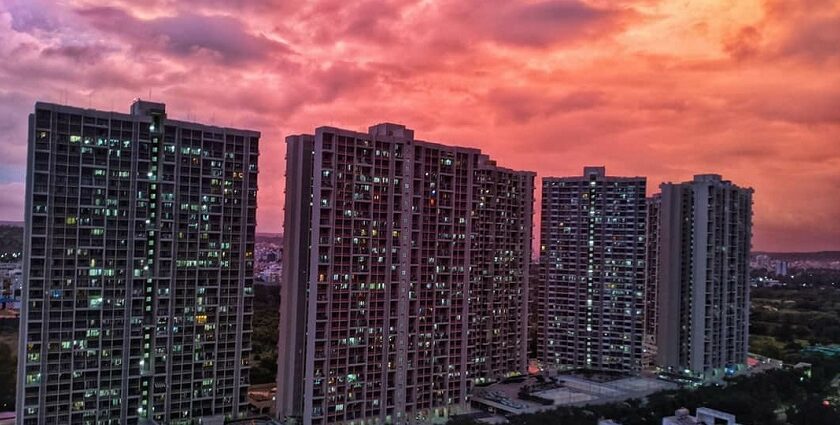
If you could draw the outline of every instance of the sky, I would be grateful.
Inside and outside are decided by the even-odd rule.
[[[484,0],[356,1],[339,0],[0,0],[0,194],[0,220],[23,220],[27,117],[37,100],[126,112],[135,97],[165,102],[170,117],[262,131],[258,205],[258,232],[282,232],[286,135],[313,132],[317,126],[328,125],[363,131],[377,122],[399,122],[413,128],[418,139],[480,148],[504,166],[535,171],[541,176],[580,175],[585,165],[605,165],[610,175],[648,176],[648,194],[656,193],[660,182],[690,180],[694,174],[717,173],[737,184],[754,188],[754,249],[773,251],[840,250],[840,0]]]

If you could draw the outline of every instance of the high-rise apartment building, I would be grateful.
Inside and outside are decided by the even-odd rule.
[[[546,265],[538,261],[531,263],[529,271],[529,286],[528,290],[529,296],[529,359],[540,359],[540,353],[545,353],[548,348],[545,345],[548,339],[546,336],[547,327],[539,324],[544,323],[548,320],[547,312],[550,303],[543,292],[546,288],[544,284]]]
[[[525,372],[527,360],[527,283],[532,233],[533,173],[503,169],[477,149],[455,147],[415,140],[412,130],[397,124],[379,124],[362,133],[328,127],[317,128],[315,134],[287,137],[286,223],[278,369],[278,416],[306,424],[355,423],[407,423],[443,417],[465,404],[471,385]]]
[[[661,198],[658,241],[659,245],[657,295],[657,363],[664,370],[705,379],[718,379],[743,367],[746,361],[748,346],[749,312],[749,255],[751,247],[752,189],[739,187],[717,175],[696,175],[693,181],[675,184],[667,183],[661,185]]]
[[[167,119],[165,104],[137,100],[128,114],[37,103],[30,119],[25,224],[25,283],[21,312],[17,404],[17,424],[187,424],[210,423],[237,416],[245,410],[248,383],[259,133]]]
[[[548,368],[580,368],[635,373],[641,368],[645,300],[646,216],[645,190],[647,180],[643,177],[619,177],[607,176],[603,167],[586,167],[582,176],[542,179],[541,239],[541,262],[544,266],[542,288],[536,289],[545,300],[538,332],[543,341],[538,342],[538,359]]]
[[[659,225],[661,202],[661,194],[656,194],[647,199],[647,242],[645,304],[645,326],[643,348],[643,368],[648,369],[654,368],[657,349],[656,341],[657,331],[657,291],[659,259],[660,237]]]

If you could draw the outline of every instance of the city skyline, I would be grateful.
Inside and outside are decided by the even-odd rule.
[[[661,182],[684,182],[696,174],[717,173],[755,190],[754,248],[758,251],[807,251],[840,249],[840,225],[837,221],[840,153],[835,145],[840,119],[837,43],[840,39],[840,9],[830,1],[816,1],[800,4],[773,0],[683,5],[676,2],[506,2],[497,8],[475,8],[466,2],[354,4],[325,1],[296,5],[270,0],[259,2],[207,2],[155,0],[140,8],[122,0],[61,2],[0,0],[0,106],[0,191],[0,220],[23,220],[26,129],[23,121],[37,99],[107,110],[118,109],[136,96],[169,103],[177,118],[263,131],[264,158],[258,218],[260,232],[282,232],[285,136],[324,123],[360,131],[372,122],[407,122],[431,140],[480,149],[510,167],[538,172],[538,177],[575,174],[584,165],[603,165],[617,175],[646,175],[649,196]]]
[[[0,0],[0,366],[0,424],[313,425],[651,424],[710,420],[785,425],[840,425],[840,127],[840,0],[67,0]]]

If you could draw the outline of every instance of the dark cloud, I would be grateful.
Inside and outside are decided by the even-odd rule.
[[[802,0],[798,1],[780,0],[764,0],[763,5],[765,17],[761,24],[779,34],[765,58],[771,61],[777,61],[781,59],[791,59],[815,65],[823,65],[837,61],[840,57],[840,9],[836,0]]]
[[[497,112],[497,119],[503,121],[510,120],[520,123],[525,123],[536,117],[545,117],[560,113],[566,113],[594,108],[606,103],[605,94],[599,91],[587,90],[577,90],[557,95],[553,95],[542,92],[536,92],[520,89],[510,89],[505,88],[493,90],[487,94],[486,100],[492,105]]]
[[[6,10],[10,14],[12,19],[11,23],[13,29],[20,32],[43,31],[52,32],[58,30],[61,26],[61,17],[56,8],[51,7],[51,1],[47,0],[0,0],[0,6],[4,6]]]
[[[176,56],[191,56],[207,53],[226,63],[257,62],[271,56],[292,53],[291,49],[284,44],[270,39],[262,35],[251,34],[240,20],[227,16],[208,16],[188,13],[171,17],[165,17],[147,20],[140,19],[120,9],[108,7],[98,7],[78,10],[77,13],[98,29],[115,35],[124,39],[138,49],[158,49]]]
[[[370,0],[366,1],[347,2],[355,5],[352,9],[345,11],[346,20],[348,23],[343,32],[345,36],[381,41],[396,40],[401,27],[393,24],[400,22],[400,12],[404,4],[399,5],[392,3],[384,2],[377,0]]]
[[[407,32],[408,24],[402,19],[402,11],[411,6],[415,1],[385,0],[360,0],[356,1],[336,0],[324,0],[314,2],[298,2],[297,7],[289,7],[285,14],[289,17],[277,23],[277,31],[295,42],[313,41],[318,44],[327,45],[340,42],[357,41],[375,42],[380,47],[394,45],[429,29],[416,26]],[[302,27],[307,29],[302,33],[296,32],[293,27]]]
[[[422,56],[433,49],[444,58],[449,51],[462,52],[467,45],[488,41],[514,46],[539,48],[557,43],[568,42],[605,35],[621,28],[624,23],[637,15],[629,7],[611,8],[593,6],[578,0],[543,0],[535,2],[525,2],[505,0],[447,0],[431,3],[417,1],[325,0],[312,3],[291,12],[288,22],[279,24],[278,32],[293,32],[289,28],[303,22],[309,31],[302,36],[321,44],[352,40],[375,42],[379,48],[409,44],[412,48],[400,52],[407,57]],[[294,38],[301,34],[290,34]]]
[[[28,114],[35,102],[26,95],[15,91],[4,91],[0,88],[0,159],[2,159],[0,163],[0,182],[6,182],[12,177],[16,177],[19,181],[23,181],[27,147],[26,130],[28,126]]]
[[[269,12],[273,13],[284,12],[300,7],[300,2],[285,0],[143,0],[142,5],[147,8],[156,8],[160,10],[177,11],[216,10],[226,12],[234,11],[243,12]],[[131,8],[139,3],[135,0],[111,0],[110,5],[126,8]]]
[[[104,45],[100,44],[83,45],[79,44],[77,45],[68,45],[53,47],[46,47],[41,53],[44,57],[51,58],[66,58],[78,63],[94,64],[100,61],[111,49]]]
[[[763,93],[752,95],[746,94],[740,99],[732,102],[732,106],[741,108],[744,113],[756,115],[768,121],[778,121],[796,124],[814,125],[819,124],[840,125],[840,87],[832,91],[814,90],[802,87],[792,90],[788,87],[766,88]]]
[[[834,16],[822,17],[805,21],[793,28],[782,43],[781,48],[781,53],[787,56],[800,57],[817,63],[840,58],[840,9]]]
[[[375,81],[377,74],[373,71],[353,62],[347,61],[338,61],[326,67],[313,72],[311,76],[311,81],[318,81],[317,86],[320,100],[329,102],[335,100],[351,91],[365,91]]]
[[[755,56],[759,52],[762,35],[759,30],[754,26],[744,26],[736,34],[728,39],[724,43],[724,50],[732,57],[737,60],[740,60]]]
[[[546,0],[535,2],[516,2],[504,0],[472,1],[457,2],[453,8],[453,22],[474,30],[476,35],[501,43],[523,46],[541,47],[560,42],[572,41],[599,35],[619,25],[623,18],[627,18],[632,13],[627,9],[609,9],[597,7],[575,0]]]

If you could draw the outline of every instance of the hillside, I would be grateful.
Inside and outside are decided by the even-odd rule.
[[[282,246],[283,244],[283,237],[282,233],[258,233],[254,236],[256,236],[256,242],[261,243],[271,243],[276,244]]]
[[[819,251],[815,252],[753,252],[752,255],[766,255],[775,260],[792,261],[840,261],[840,251]]]

